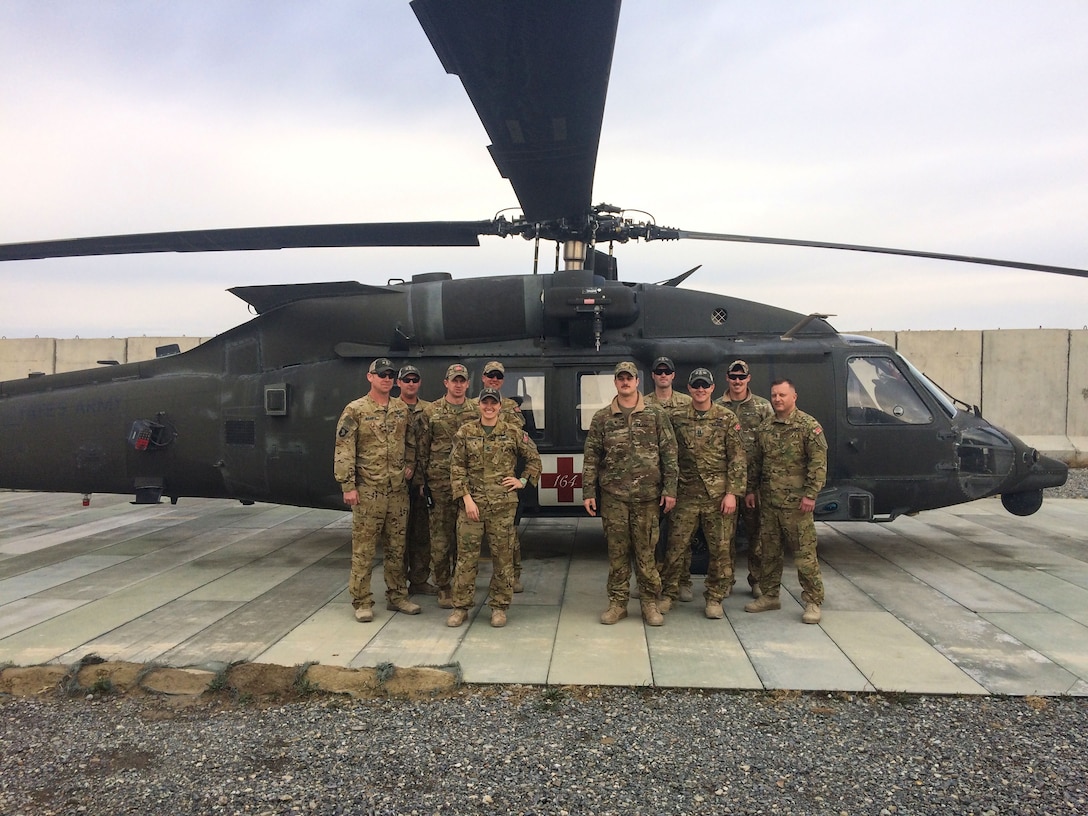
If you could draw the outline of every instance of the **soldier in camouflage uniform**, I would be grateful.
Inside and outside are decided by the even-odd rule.
[[[428,511],[423,493],[423,476],[421,467],[413,476],[409,498],[409,515],[407,527],[406,566],[410,594],[437,595],[438,588],[429,582],[431,559]],[[415,365],[407,364],[400,369],[398,380],[400,391],[400,398],[408,407],[411,414],[411,420],[418,436],[422,436],[423,410],[429,403],[419,398],[419,391],[421,387],[421,372]]]
[[[670,516],[670,530],[664,565],[662,571],[662,597],[659,607],[661,612],[668,612],[679,596],[681,572],[686,556],[689,560],[693,532],[701,525],[708,545],[709,559],[704,597],[706,618],[723,618],[722,600],[730,594],[734,575],[733,554],[730,545],[735,524],[739,496],[744,496],[747,477],[746,462],[739,421],[732,411],[712,402],[714,384],[712,372],[705,368],[695,368],[688,377],[691,405],[670,415],[678,446],[679,481],[676,506]]]
[[[763,568],[760,578],[761,595],[744,607],[746,612],[759,612],[781,608],[779,596],[783,566],[783,545],[793,552],[805,608],[802,618],[803,623],[817,624],[821,617],[820,607],[825,597],[817,555],[817,538],[813,516],[817,494],[825,483],[827,468],[827,443],[818,420],[796,408],[797,394],[792,381],[782,379],[771,385],[771,400],[774,416],[764,421],[757,430],[755,452],[749,464],[748,494],[745,502],[754,507],[758,491]]]
[[[431,566],[435,583],[438,588],[438,607],[453,609],[452,583],[456,554],[456,523],[459,501],[454,500],[450,483],[450,458],[454,436],[462,425],[477,419],[476,400],[467,398],[468,372],[464,365],[454,364],[448,367],[444,381],[446,392],[443,398],[435,401],[425,407],[420,440],[420,466],[432,503],[429,510],[429,527],[431,546]]]
[[[614,624],[627,616],[631,562],[634,558],[644,622],[657,627],[664,622],[656,604],[662,586],[654,558],[655,543],[659,533],[659,511],[670,512],[675,504],[677,484],[677,452],[675,436],[667,416],[659,407],[647,405],[638,389],[638,368],[633,362],[620,362],[615,369],[616,398],[593,415],[584,448],[583,483],[584,505],[590,516],[597,516],[597,496],[600,492],[600,508],[610,561],[608,581],[609,608],[599,618],[603,624]]]
[[[647,405],[655,405],[665,410],[671,419],[676,413],[683,413],[691,403],[691,397],[686,394],[675,391],[673,385],[676,373],[675,365],[669,356],[661,356],[654,361],[651,371],[654,388],[653,392],[645,395],[644,400]],[[685,552],[679,578],[679,600],[689,602],[693,600],[693,594],[691,573],[692,553],[689,546]],[[666,535],[672,524],[668,521],[663,527]]]
[[[769,401],[750,392],[750,368],[744,360],[734,360],[727,369],[728,383],[726,392],[717,402],[737,414],[742,427],[742,436],[747,458],[752,459],[755,443],[755,430],[764,420],[774,414]],[[739,511],[748,539],[748,582],[754,597],[759,597],[759,576],[761,569],[759,542],[759,507],[749,507],[742,501]],[[735,552],[736,525],[734,525],[734,533],[730,543],[731,551]]]
[[[499,361],[490,361],[484,367],[482,378],[483,387],[492,389],[501,392],[505,376],[505,366]],[[514,423],[520,428],[524,428],[525,420],[518,402],[508,397],[502,397],[501,402],[501,415],[504,420]],[[514,593],[522,593],[524,589],[521,579],[522,570],[521,559],[521,547],[515,523],[514,532],[513,566],[514,576]]]
[[[479,421],[467,423],[460,428],[455,436],[450,460],[450,481],[453,495],[461,504],[457,519],[457,556],[453,590],[454,610],[446,621],[448,626],[457,627],[464,623],[474,600],[481,545],[485,533],[492,556],[493,569],[488,598],[492,627],[504,627],[513,592],[513,549],[515,537],[514,522],[518,504],[518,491],[530,481],[537,483],[543,467],[535,445],[521,427],[501,414],[501,392],[492,388],[484,388],[479,397]],[[526,463],[521,476],[515,475],[519,458]]]
[[[387,609],[417,615],[421,608],[408,600],[404,561],[408,500],[408,488],[416,462],[416,440],[406,404],[390,394],[397,371],[389,359],[379,358],[371,363],[367,376],[370,386],[368,394],[347,405],[338,421],[334,454],[334,475],[342,488],[344,502],[353,509],[352,556],[349,586],[356,619],[361,622],[373,621],[371,579],[377,541],[383,539]]]

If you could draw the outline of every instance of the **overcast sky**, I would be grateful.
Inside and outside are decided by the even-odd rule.
[[[1085,268],[1088,264],[1088,6],[1081,0],[713,2],[707,0],[626,0],[621,16],[593,199],[651,212],[658,223],[687,229],[912,248]],[[457,78],[445,75],[406,1],[308,2],[139,2],[3,0],[0,11],[0,243],[146,231],[277,224],[486,219],[517,201],[490,161],[485,134]],[[519,239],[484,238],[482,248],[311,250],[29,261],[1,265],[0,337],[210,336],[247,320],[247,306],[224,290],[235,285],[344,280],[378,283],[436,270],[460,276],[530,272],[533,246]],[[1088,279],[950,263],[817,250],[689,241],[617,246],[622,279],[657,282],[702,263],[685,287],[723,292],[804,312],[827,312],[840,330],[1083,327],[1088,323]]]

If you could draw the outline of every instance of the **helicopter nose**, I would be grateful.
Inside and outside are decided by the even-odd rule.
[[[1068,466],[1058,459],[1041,454],[1035,448],[1026,448],[1021,453],[1021,460],[1009,481],[1014,483],[1003,485],[1002,493],[1016,493],[1039,490],[1064,485],[1068,477]]]

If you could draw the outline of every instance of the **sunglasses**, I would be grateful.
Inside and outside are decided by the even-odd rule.
[[[731,380],[742,380],[746,379],[749,375],[741,373],[729,373],[727,377]]]
[[[395,379],[396,377],[395,372],[389,371],[384,371],[380,372],[375,372],[375,375],[383,379]]]
[[[422,380],[419,376],[410,375],[399,379],[402,382],[411,384],[418,383]]]
[[[674,373],[673,369],[663,368],[661,369],[657,369],[653,371],[653,375],[668,375]]]
[[[711,384],[703,380],[699,380],[691,384],[692,389],[706,389],[711,387]]]
[[[494,379],[504,379],[504,372],[493,371],[495,372],[485,372],[484,376]]]

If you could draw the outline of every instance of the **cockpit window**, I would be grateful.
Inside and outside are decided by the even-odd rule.
[[[907,377],[892,358],[882,357],[852,357],[848,362],[847,419],[852,424],[866,425],[879,424],[927,424],[933,421],[932,414]]]

